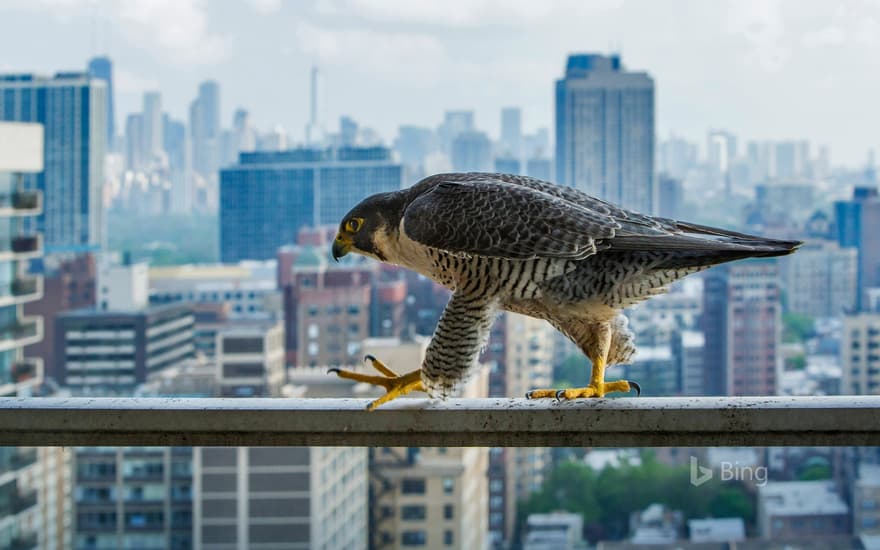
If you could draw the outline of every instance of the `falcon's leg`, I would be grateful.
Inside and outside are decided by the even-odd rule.
[[[427,348],[422,368],[399,376],[371,355],[366,357],[383,376],[370,375],[337,369],[329,370],[341,377],[384,387],[388,392],[368,405],[367,410],[372,410],[382,404],[412,391],[425,391],[432,397],[446,398],[460,390],[477,358],[479,352],[489,335],[489,330],[494,319],[496,303],[490,292],[480,285],[476,285],[472,288],[456,291],[447,305],[439,321],[436,331]]]
[[[576,329],[570,331],[566,326],[564,331],[582,350],[592,362],[592,370],[589,385],[581,388],[555,389],[540,389],[527,392],[526,398],[544,398],[551,397],[559,399],[570,399],[590,397],[604,397],[607,393],[620,392],[628,392],[634,389],[640,394],[640,386],[634,382],[623,380],[605,382],[605,372],[606,364],[612,345],[616,344],[613,331],[614,327],[609,323],[601,323],[589,324],[579,323]]]
[[[373,367],[382,374],[382,377],[333,368],[329,372],[337,374],[339,377],[384,387],[387,393],[373,401],[367,407],[368,412],[382,404],[395,398],[413,391],[426,391],[421,381],[421,368],[399,376],[378,359],[368,354],[364,361],[370,361]]]

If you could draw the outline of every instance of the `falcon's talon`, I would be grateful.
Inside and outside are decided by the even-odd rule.
[[[629,381],[630,388],[635,390],[637,394],[637,397],[640,397],[641,392],[641,388],[639,384],[638,383],[633,381]]]
[[[371,354],[366,354],[364,357],[363,361],[365,362],[370,361],[370,362],[377,361],[376,357]]]
[[[555,395],[555,399],[559,402],[562,401],[562,397],[563,397],[565,393],[565,389],[561,389],[557,391]]]
[[[339,368],[330,368],[329,370],[328,368],[327,374],[332,374],[341,372]]]
[[[399,376],[372,355],[366,355],[365,360],[371,361],[374,368],[380,372],[382,376],[373,375],[334,368],[330,369],[327,373],[335,373],[339,377],[373,385],[383,387],[387,392],[377,399],[370,402],[366,407],[366,411],[371,411],[380,405],[412,391],[426,391],[421,381],[421,368]]]

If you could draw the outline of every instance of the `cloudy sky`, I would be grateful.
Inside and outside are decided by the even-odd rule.
[[[813,143],[831,145],[834,162],[863,163],[869,148],[880,147],[880,2],[869,0],[834,1],[820,0],[567,0],[540,2],[533,0],[240,0],[2,0],[0,10],[0,71],[50,72],[83,68],[90,55],[109,53],[115,64],[117,121],[139,107],[143,90],[160,89],[166,109],[182,119],[200,81],[212,77],[221,83],[224,124],[230,124],[232,109],[245,106],[262,129],[280,124],[300,140],[308,113],[308,75],[311,64],[319,65],[325,77],[322,117],[332,129],[341,114],[347,114],[392,140],[398,124],[436,125],[446,109],[473,108],[479,126],[497,136],[501,106],[522,106],[525,129],[553,125],[553,80],[561,75],[567,53],[619,50],[628,69],[649,71],[657,83],[657,129],[662,138],[671,132],[702,141],[708,127],[726,128],[746,139],[809,138]]]

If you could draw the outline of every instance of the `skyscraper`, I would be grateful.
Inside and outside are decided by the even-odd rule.
[[[457,171],[468,172],[490,171],[492,167],[491,148],[491,142],[485,132],[475,131],[466,131],[459,134],[453,139],[451,157],[453,169]]]
[[[858,251],[858,272],[856,306],[859,310],[864,310],[867,304],[866,297],[869,290],[873,288],[880,288],[880,198],[876,187],[857,187],[850,201],[835,201],[835,223],[838,243],[843,247],[855,247]]]
[[[221,130],[220,117],[220,95],[219,84],[215,81],[209,80],[199,84],[198,96],[190,105],[190,118],[189,123],[193,154],[193,169],[204,176],[211,176],[218,169],[219,152],[219,139]]]
[[[501,109],[501,153],[506,157],[514,158],[518,159],[521,155],[521,110],[515,106]]]
[[[114,103],[112,77],[112,63],[109,57],[95,57],[89,61],[87,70],[90,77],[103,80],[105,81],[106,91],[106,108],[105,112],[106,134],[105,142],[108,149],[113,151],[116,137],[116,133]]]
[[[565,76],[556,81],[556,177],[559,182],[625,207],[646,213],[652,213],[656,206],[654,172],[654,82],[646,72],[626,72],[618,55],[578,54],[569,56]]]
[[[23,174],[41,171],[43,162],[43,131],[38,124],[0,124],[0,175],[0,192],[5,199],[0,213],[0,221],[5,228],[0,241],[2,256],[0,267],[4,275],[0,284],[0,395],[7,397],[27,394],[43,382],[43,365],[39,359],[28,359],[23,356],[24,345],[37,343],[42,337],[42,320],[38,317],[24,317],[22,304],[40,299],[42,292],[42,277],[27,274],[27,263],[41,255],[38,236],[23,234],[18,219],[36,215],[40,208],[39,192],[22,190],[21,181]],[[36,448],[2,447],[0,451],[0,502],[2,506],[3,546],[25,548],[48,547],[56,542],[48,536],[47,529],[39,529],[50,521],[38,500],[41,469]],[[51,478],[41,483],[52,483]]]
[[[776,374],[778,351],[781,334],[781,303],[778,262],[772,259],[755,259],[719,266],[708,271],[704,277],[703,328],[705,334],[704,363],[704,388],[707,395],[775,395],[777,386]]]
[[[163,151],[163,117],[161,101],[161,96],[158,91],[144,92],[143,99],[143,157],[146,162],[151,162],[155,157]]]
[[[125,124],[125,129],[124,148],[126,163],[126,168],[133,171],[141,170],[145,164],[144,151],[145,147],[143,142],[144,132],[144,119],[142,114],[138,113],[131,113],[126,117]]]
[[[106,82],[83,73],[58,73],[53,78],[28,74],[0,75],[0,120],[43,123],[44,127],[44,151],[45,167],[42,173],[25,175],[24,184],[27,189],[37,189],[43,192],[44,206],[42,214],[33,220],[28,220],[25,225],[43,233],[47,253],[84,247],[93,248],[101,245],[103,236],[103,212],[102,197],[106,135]]]
[[[437,130],[439,141],[442,148],[447,154],[451,151],[453,141],[460,133],[474,131],[474,112],[470,110],[457,110],[453,111],[446,111],[444,114],[444,120]]]
[[[369,194],[401,189],[403,174],[402,166],[391,159],[390,151],[384,148],[348,148],[335,150],[303,149],[274,152],[241,153],[239,164],[223,169],[220,173],[220,241],[221,261],[231,263],[246,259],[273,259],[279,247],[296,242],[297,232],[304,227],[338,223],[348,210]]]

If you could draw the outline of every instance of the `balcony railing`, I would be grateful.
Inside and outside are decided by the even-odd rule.
[[[4,517],[11,515],[16,515],[37,505],[37,492],[33,490],[13,495],[11,499],[0,507],[0,516]]]
[[[17,322],[4,326],[0,326],[0,345],[5,341],[15,341],[35,337],[39,335],[41,326],[41,318],[22,318]]]
[[[20,278],[13,280],[10,284],[10,291],[12,295],[19,296],[28,295],[37,293],[39,289],[39,278],[35,277],[29,277],[25,278]]]
[[[5,454],[0,462],[0,471],[13,471],[21,469],[36,463],[38,457],[36,449],[21,449],[21,448],[10,454]]]
[[[16,383],[21,383],[30,380],[36,380],[40,379],[43,365],[41,358],[26,358],[15,361],[12,365],[11,372],[12,381]]]
[[[733,397],[627,398],[557,402],[553,400],[497,399],[452,399],[442,402],[416,398],[395,400],[372,412],[364,411],[367,399],[206,398],[0,398],[0,445],[19,446],[427,446],[575,446],[604,447],[707,446],[880,446],[880,396],[842,396],[838,397]]]
[[[36,190],[25,190],[4,194],[0,194],[0,210],[5,209],[10,209],[24,213],[38,213],[41,208],[41,192]]]
[[[38,542],[38,537],[37,533],[28,533],[30,534],[21,535],[11,540],[9,544],[6,548],[10,550],[31,550],[37,548]]]
[[[41,247],[41,239],[39,235],[22,235],[11,238],[10,247],[12,252],[20,254],[26,254],[40,251]]]

